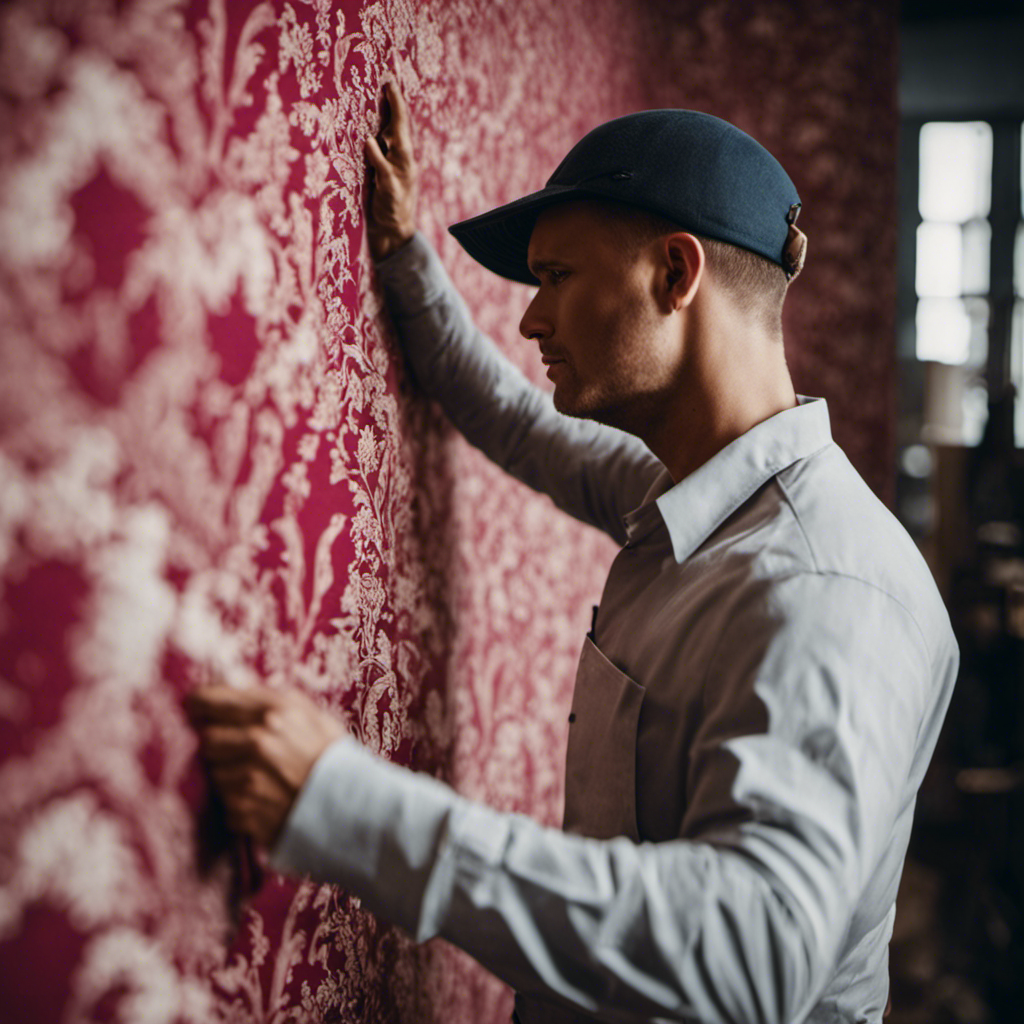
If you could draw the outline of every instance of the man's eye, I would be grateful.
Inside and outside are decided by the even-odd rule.
[[[567,270],[551,269],[548,272],[548,278],[550,283],[557,284],[561,282],[567,275]]]

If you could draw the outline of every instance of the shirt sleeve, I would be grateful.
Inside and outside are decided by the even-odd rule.
[[[606,531],[622,544],[626,539],[621,517],[638,506],[664,467],[638,438],[592,421],[572,419],[556,412],[549,395],[534,386],[476,326],[436,254],[420,233],[376,267],[390,312],[410,366],[419,385],[439,403],[459,431],[493,461],[525,484],[550,496],[558,507],[584,522]]]
[[[275,865],[341,884],[361,897],[368,907],[423,940],[438,935],[458,945],[522,992],[558,998],[602,1020],[674,1020],[787,1022],[803,1019],[836,971],[859,902],[891,838],[896,817],[913,802],[921,722],[939,699],[925,642],[910,616],[893,601],[856,580],[798,581],[770,597],[756,592],[739,608],[708,673],[705,715],[693,745],[689,838],[654,844],[577,837],[466,801],[435,780],[389,764],[347,739],[330,747],[314,767],[273,854]],[[786,604],[795,599],[805,613],[795,620]]]
[[[519,992],[557,999],[603,1020],[789,1021],[794,998],[809,991],[815,974],[815,956],[805,941],[807,929],[761,871],[743,857],[709,844],[680,841],[639,846],[626,839],[594,840],[542,827],[525,817],[500,813],[461,798],[436,780],[386,763],[351,740],[339,740],[320,757],[271,856],[275,867],[339,884],[360,897],[364,906],[423,941],[439,935],[465,950]],[[733,1008],[750,985],[767,1004],[763,1014],[744,1016]],[[750,964],[774,961],[766,976],[748,974]]]

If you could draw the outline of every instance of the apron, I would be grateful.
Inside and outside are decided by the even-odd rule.
[[[580,659],[573,696],[566,764],[564,831],[599,839],[623,836],[639,842],[636,812],[636,752],[637,728],[645,689],[614,666],[600,651],[588,634]],[[521,1024],[593,1024],[594,1018],[543,999],[516,993],[515,1018]]]

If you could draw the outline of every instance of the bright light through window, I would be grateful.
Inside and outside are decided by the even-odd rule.
[[[926,222],[918,227],[917,246],[916,288],[919,297],[955,298],[960,296],[963,277],[962,262],[963,249],[962,228],[957,224]]]
[[[992,127],[985,122],[931,122],[920,128],[919,207],[923,219],[917,230],[916,263],[916,290],[919,301],[916,314],[917,352],[918,359],[965,367],[976,372],[987,359],[987,297],[990,281],[991,226],[987,220],[991,201]]]
[[[950,223],[925,221],[918,227],[916,267],[916,291],[919,296],[952,298],[964,295],[985,295],[989,287],[989,257],[991,242],[991,227],[987,221],[976,220],[964,225]]]
[[[977,219],[963,225],[962,246],[962,279],[961,283],[962,293],[968,295],[986,295],[989,291],[990,279],[991,225],[987,220]]]
[[[962,223],[973,219],[988,217],[991,201],[992,127],[984,122],[931,122],[922,127],[920,137],[919,209],[923,220]]]
[[[970,356],[971,322],[962,300],[947,298],[933,298],[919,300],[916,318],[917,340],[917,355],[918,359],[953,364],[961,364],[966,362]]]
[[[923,298],[918,302],[916,319],[917,341],[917,354],[919,359],[950,364],[968,364],[975,367],[983,366],[987,353],[987,334],[989,310],[987,301],[976,298]]]

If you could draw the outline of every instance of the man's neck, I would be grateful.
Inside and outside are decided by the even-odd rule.
[[[675,482],[679,482],[757,424],[798,404],[786,363],[781,339],[753,332],[748,325],[724,324],[718,319],[714,334],[695,343],[680,386],[661,416],[652,421],[644,441],[666,466]],[[730,326],[733,337],[727,336]]]

